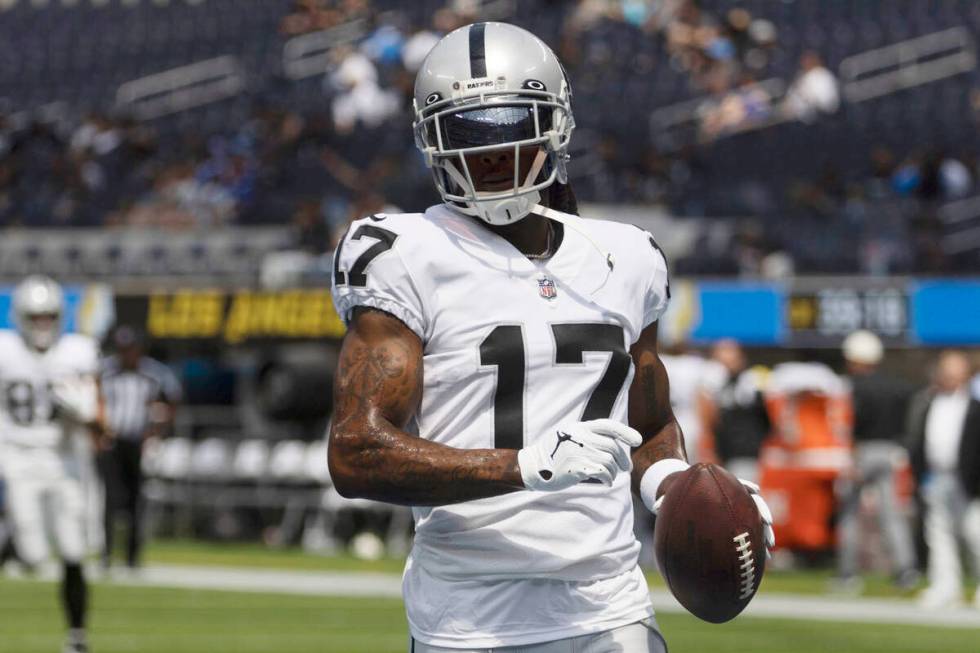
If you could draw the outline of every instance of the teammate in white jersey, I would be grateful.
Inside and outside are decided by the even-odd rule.
[[[414,506],[417,534],[403,579],[412,651],[596,651],[665,652],[653,614],[633,532],[631,486],[652,510],[668,475],[686,467],[682,436],[670,409],[667,377],[657,355],[657,321],[669,299],[666,261],[650,234],[630,225],[578,218],[564,165],[573,124],[568,83],[559,62],[544,43],[524,30],[503,23],[479,23],[449,33],[427,56],[416,81],[416,140],[431,167],[444,203],[418,214],[378,215],[354,222],[334,256],[333,300],[348,325],[337,374],[328,460],[333,481],[340,494]]]
[[[19,283],[13,294],[12,316],[17,331],[0,330],[0,461],[7,486],[7,508],[13,530],[15,549],[22,562],[31,570],[49,556],[47,532],[51,531],[57,553],[64,565],[61,593],[69,628],[66,653],[87,652],[85,629],[87,590],[81,564],[86,551],[86,514],[81,476],[89,466],[90,447],[82,438],[85,431],[101,433],[100,401],[96,377],[98,358],[97,342],[86,336],[62,333],[63,295],[60,286],[48,277],[32,276]]]

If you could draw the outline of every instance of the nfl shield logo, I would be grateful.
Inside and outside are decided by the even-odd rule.
[[[557,295],[556,285],[555,285],[554,281],[547,277],[542,277],[538,279],[539,291],[540,296],[546,299],[554,299]]]

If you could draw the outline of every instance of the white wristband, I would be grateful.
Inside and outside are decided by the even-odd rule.
[[[644,504],[651,512],[655,512],[654,507],[659,487],[662,482],[668,475],[686,470],[690,467],[689,463],[680,459],[668,458],[657,461],[648,468],[641,479],[640,486],[640,496]]]

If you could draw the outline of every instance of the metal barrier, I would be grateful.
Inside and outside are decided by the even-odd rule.
[[[368,25],[366,19],[358,19],[329,29],[297,36],[286,42],[283,48],[282,61],[283,72],[290,79],[297,80],[312,76],[325,74],[330,64],[330,51],[335,47],[356,41],[367,33]]]
[[[980,249],[980,195],[944,204],[938,211],[938,215],[943,225],[944,234],[942,238],[943,250],[949,254],[957,254],[973,250]]]
[[[969,31],[962,27],[955,27],[848,57],[842,61],[839,70],[845,98],[851,102],[859,102],[924,84],[972,70],[976,67],[975,43]]]
[[[148,120],[219,101],[237,95],[245,88],[245,73],[238,58],[229,54],[142,77],[122,84],[117,90],[116,99],[117,105],[130,108],[139,119]]]
[[[713,96],[706,95],[698,98],[661,107],[651,112],[649,120],[650,131],[661,147],[671,147],[679,134],[685,131],[697,131],[704,113],[711,106],[718,100]],[[770,78],[756,83],[770,98],[773,109],[771,115],[764,120],[748,123],[720,134],[716,138],[762,129],[789,120],[777,110],[779,101],[786,94],[786,83],[778,78]],[[732,89],[729,93],[737,92],[737,89]],[[702,140],[698,136],[695,140]]]

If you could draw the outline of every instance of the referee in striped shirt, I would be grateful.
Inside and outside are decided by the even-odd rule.
[[[107,425],[114,436],[111,447],[103,453],[100,460],[106,492],[104,519],[105,530],[103,564],[107,568],[111,565],[116,511],[122,511],[128,523],[127,564],[132,569],[139,568],[141,539],[141,500],[142,484],[141,455],[143,444],[147,438],[165,434],[172,423],[174,410],[181,397],[180,384],[171,370],[161,363],[145,355],[142,335],[130,326],[121,326],[113,335],[116,354],[104,360],[101,375],[101,384],[104,396]]]

